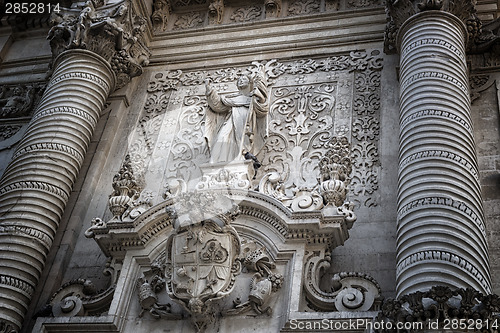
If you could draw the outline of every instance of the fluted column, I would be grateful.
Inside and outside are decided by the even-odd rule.
[[[469,87],[465,54],[465,43],[467,39],[467,31],[462,21],[452,14],[443,11],[429,10],[414,15],[405,21],[399,29],[398,40],[400,55],[400,131],[397,254],[397,292],[399,296],[417,291],[427,290],[436,285],[455,287],[470,287],[485,293],[490,293],[490,273],[477,160],[470,113]]]
[[[85,154],[105,102],[115,83],[115,77],[110,65],[100,56],[86,50],[70,50],[61,54],[56,61],[52,77],[24,137],[17,147],[12,160],[0,181],[0,258],[1,262],[0,281],[0,315],[2,319],[13,324],[18,328],[22,326],[22,321],[45,263],[45,258],[51,246],[73,184],[81,167]]]

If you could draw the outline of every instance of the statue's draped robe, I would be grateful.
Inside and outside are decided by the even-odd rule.
[[[246,96],[240,93],[237,93],[225,96],[220,96],[214,89],[210,88],[207,92],[207,101],[210,109],[206,111],[205,128],[205,136],[210,153],[210,163],[229,162],[236,160],[243,160],[244,158],[242,153],[247,151],[255,155],[262,149],[267,135],[267,115],[268,111],[267,104],[267,96],[264,91],[256,90],[253,96]]]

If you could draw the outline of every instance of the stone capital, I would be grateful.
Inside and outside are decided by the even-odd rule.
[[[102,57],[111,66],[116,78],[115,90],[123,87],[134,77],[142,74],[143,67],[149,63],[150,53],[146,45],[145,38],[146,20],[135,13],[130,0],[123,0],[117,3],[107,5],[105,1],[89,0],[82,6],[74,8],[63,8],[58,12],[53,12],[50,21],[52,27],[49,32],[47,38],[50,42],[53,58],[51,67],[58,55],[67,50],[74,49],[84,49],[92,52]]]
[[[399,53],[400,44],[397,37],[401,27],[406,21],[420,13],[428,11],[445,12],[451,14],[464,23],[467,29],[468,37],[466,41],[466,45],[471,48],[475,41],[481,33],[481,22],[476,15],[476,10],[474,1],[470,0],[459,0],[455,1],[449,0],[388,0],[386,6],[387,22],[385,34],[384,49],[385,53],[390,54]]]

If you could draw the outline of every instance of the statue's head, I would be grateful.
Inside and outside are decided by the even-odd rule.
[[[248,89],[250,86],[250,78],[246,75],[242,75],[238,78],[237,85],[237,86],[240,91]]]

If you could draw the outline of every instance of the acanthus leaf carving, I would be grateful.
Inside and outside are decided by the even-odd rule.
[[[500,307],[500,297],[495,294],[485,295],[478,291],[471,288],[462,288],[452,289],[448,286],[435,285],[430,290],[423,292],[419,291],[401,296],[399,299],[388,298],[381,305],[380,310],[375,320],[379,322],[383,323],[383,327],[387,327],[397,322],[403,324],[409,322],[425,322],[431,320],[440,326],[448,321],[459,320],[465,322],[472,321],[479,324],[483,329],[487,326],[485,331],[492,332],[496,331],[496,327],[483,324],[488,323],[496,323],[500,318],[498,314]],[[389,332],[391,331],[384,328],[377,330],[381,333]]]
[[[139,205],[140,203],[133,201],[139,198],[142,187],[142,179],[134,174],[134,170],[131,162],[130,155],[126,155],[125,160],[119,172],[114,176],[112,185],[114,190],[109,199],[109,207],[113,215],[114,219],[121,220],[126,217],[130,210]]]
[[[52,27],[49,31],[47,38],[50,42],[52,53],[51,67],[59,54],[66,50],[75,49],[84,49],[94,52],[109,62],[116,76],[117,80],[114,88],[118,89],[126,85],[131,78],[142,74],[142,66],[148,65],[150,52],[146,45],[144,36],[146,20],[135,14],[130,1],[124,0],[114,4],[108,5],[92,0],[88,0],[83,7],[72,9],[62,8],[60,12],[53,11],[50,20]]]

